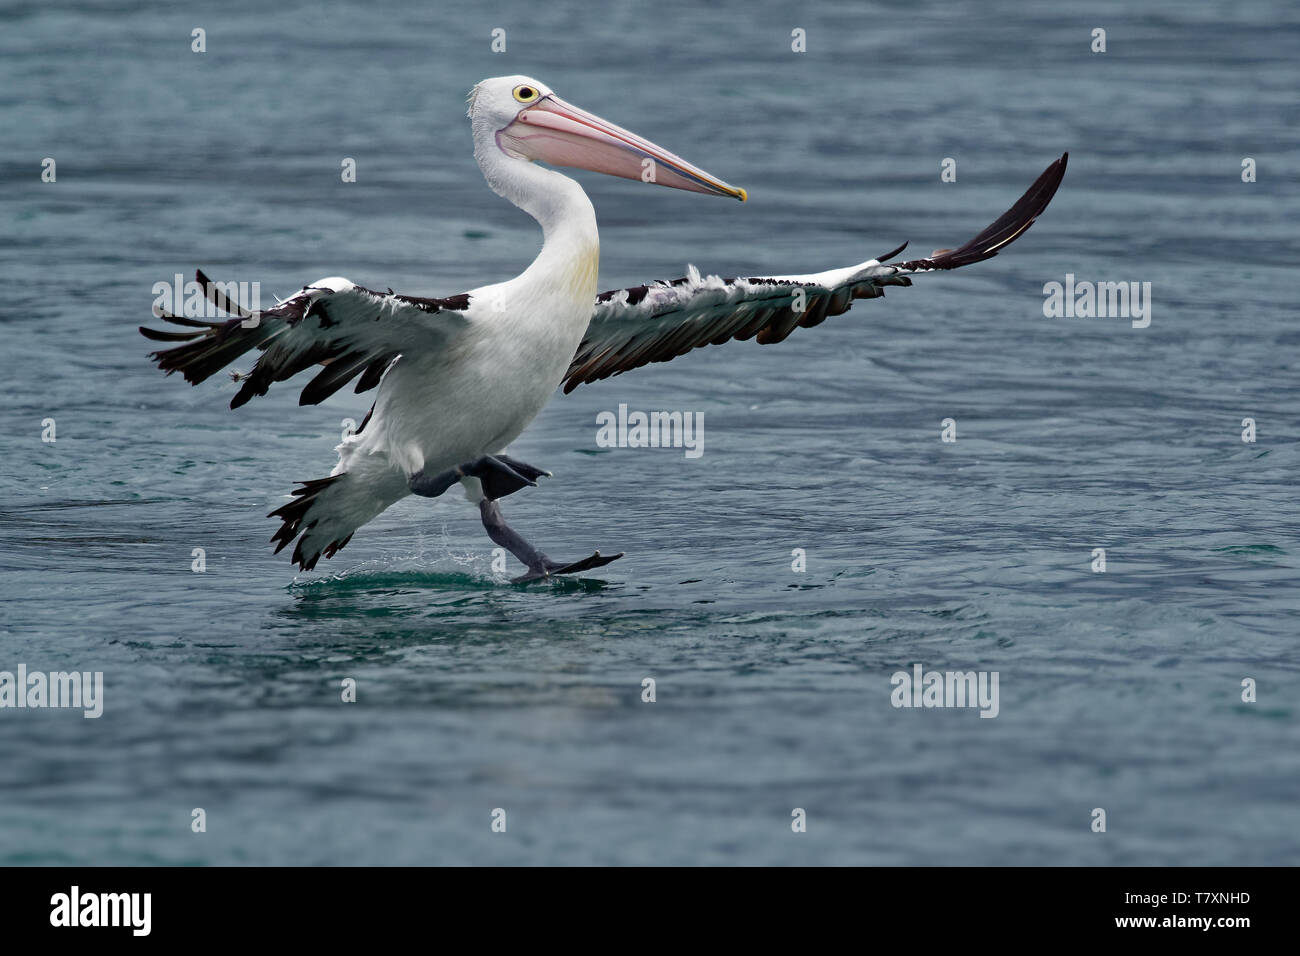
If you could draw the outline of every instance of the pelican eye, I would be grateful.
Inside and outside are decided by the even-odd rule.
[[[539,95],[538,91],[533,87],[526,85],[522,85],[515,88],[513,92],[514,98],[521,103],[529,103],[538,99]]]

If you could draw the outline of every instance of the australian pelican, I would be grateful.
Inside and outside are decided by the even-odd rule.
[[[623,556],[596,554],[575,562],[554,562],[505,524],[497,501],[550,473],[503,453],[562,385],[566,394],[579,385],[732,339],[779,343],[793,331],[846,311],[854,299],[880,297],[886,286],[910,286],[912,274],[952,269],[992,257],[1027,230],[1049,203],[1062,179],[1068,154],[1053,162],[1012,208],[968,243],[925,258],[889,264],[906,246],[860,264],[810,275],[722,278],[700,274],[597,294],[599,243],[594,208],[576,181],[535,163],[575,167],[743,201],[747,194],[647,140],[559,99],[546,85],[523,75],[484,80],[470,92],[469,111],[477,161],[489,186],[541,223],[543,249],[526,271],[512,279],[441,299],[374,291],[339,277],[320,279],[273,308],[252,313],[198,272],[196,277],[211,302],[227,316],[213,322],[157,311],[182,331],[141,330],[150,340],[185,343],[151,355],[161,369],[197,385],[252,349],[261,353],[230,404],[233,409],[308,368],[320,368],[300,393],[299,404],[317,404],[356,378],[356,392],[379,389],[361,427],[338,446],[339,460],[329,477],[301,483],[290,502],[270,513],[283,522],[272,539],[278,551],[297,539],[292,559],[305,571],[344,548],[356,530],[408,494],[437,497],[459,482],[476,504],[488,535],[528,567],[522,581],[595,569]]]

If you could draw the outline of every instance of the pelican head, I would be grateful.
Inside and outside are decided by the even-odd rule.
[[[514,160],[539,161],[556,166],[578,168],[700,193],[746,200],[746,191],[726,183],[651,142],[560,99],[549,87],[530,77],[519,75],[485,79],[470,92],[468,112],[478,139],[490,136],[497,149]]]

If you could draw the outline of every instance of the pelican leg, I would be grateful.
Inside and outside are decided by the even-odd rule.
[[[550,477],[550,473],[504,455],[484,455],[479,458],[431,476],[421,471],[412,476],[408,483],[411,491],[415,494],[426,497],[438,497],[464,477],[474,477],[479,479],[486,497],[495,500],[506,496],[524,487],[536,486],[536,479],[543,476]]]
[[[598,551],[588,558],[572,563],[555,562],[533,547],[506,523],[496,502],[486,497],[479,502],[482,521],[491,541],[508,550],[528,568],[528,573],[513,579],[516,583],[542,579],[553,575],[577,573],[606,565],[622,557],[622,553],[603,557]]]

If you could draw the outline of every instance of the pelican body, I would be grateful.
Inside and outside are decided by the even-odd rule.
[[[518,277],[442,299],[373,291],[336,276],[314,282],[272,309],[251,313],[200,272],[196,279],[228,318],[213,322],[155,311],[183,331],[140,330],[152,340],[185,343],[152,355],[160,368],[197,384],[255,348],[261,355],[231,403],[232,409],[308,368],[324,366],[302,390],[300,404],[316,404],[356,378],[356,392],[377,388],[375,402],[358,431],[344,438],[331,476],[301,483],[290,502],[271,513],[283,522],[272,539],[278,550],[297,540],[292,559],[305,571],[344,547],[357,529],[408,494],[437,497],[458,483],[477,506],[488,535],[528,567],[521,581],[600,568],[623,555],[594,555],[576,562],[553,562],[506,524],[497,501],[550,473],[504,454],[555,393],[705,345],[752,337],[765,345],[848,309],[852,299],[882,296],[885,285],[911,285],[910,274],[949,269],[990,257],[1028,228],[1050,200],[1064,172],[1066,157],[1057,160],[1011,210],[969,243],[926,259],[885,265],[903,250],[844,269],[803,276],[721,279],[691,271],[682,279],[597,294],[599,239],[594,209],[578,182],[538,163],[579,168],[744,201],[747,194],[643,138],[566,102],[530,76],[509,76],[482,81],[470,93],[469,110],[476,160],[490,188],[535,218],[543,230],[543,249]]]

